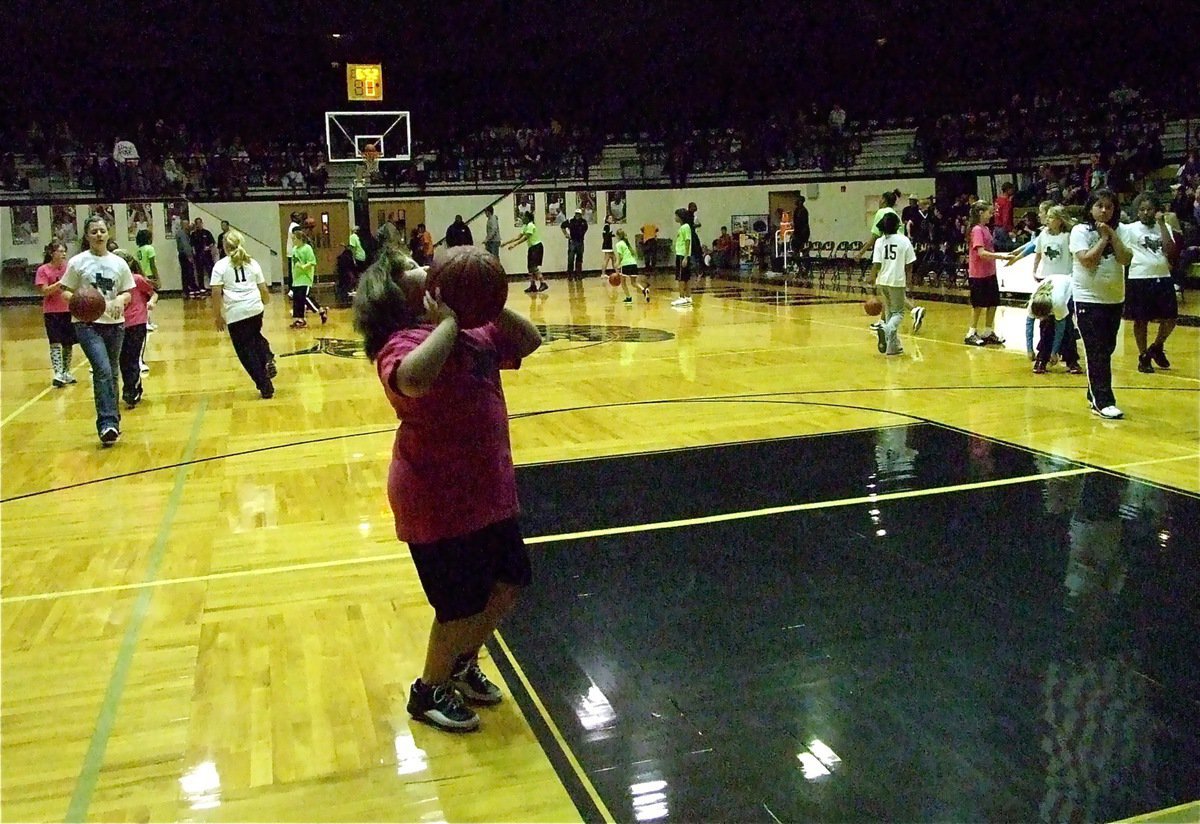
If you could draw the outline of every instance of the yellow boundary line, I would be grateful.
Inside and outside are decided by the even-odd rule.
[[[1084,467],[1045,473],[916,490],[874,494],[834,500],[810,502],[696,517],[526,538],[525,543],[531,545],[661,530],[733,521],[780,514],[873,503],[1007,486],[1094,473],[1100,469]],[[358,558],[340,559],[257,569],[222,572],[137,583],[114,585],[0,598],[0,605],[57,599],[65,597],[91,595],[242,577],[247,577],[402,560],[410,556],[405,552]]]
[[[1143,814],[1115,822],[1115,824],[1137,824],[1141,822],[1152,822],[1160,820],[1167,821],[1173,819],[1159,819],[1163,816],[1171,816],[1176,813],[1180,813],[1191,809],[1196,815],[1189,820],[1194,821],[1200,821],[1200,801],[1195,801]]]
[[[585,790],[608,824],[614,824],[615,819],[601,798],[553,719],[528,678],[523,671],[516,658],[500,633],[496,631],[495,636],[500,646],[545,723],[582,784]]]
[[[53,390],[53,387],[46,387],[39,393],[28,400],[2,420],[0,420],[0,429]]]

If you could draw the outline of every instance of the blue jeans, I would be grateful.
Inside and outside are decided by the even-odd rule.
[[[568,239],[567,264],[567,271],[569,276],[573,274],[581,275],[584,250],[584,242]]]
[[[92,367],[93,388],[97,417],[97,434],[110,427],[119,429],[120,423],[117,388],[117,375],[119,367],[119,359],[124,337],[124,324],[75,323],[74,330],[79,344]]]

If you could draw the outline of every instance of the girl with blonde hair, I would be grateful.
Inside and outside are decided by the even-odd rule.
[[[212,307],[217,330],[227,329],[240,362],[259,390],[262,398],[269,399],[274,395],[273,379],[277,373],[273,354],[268,341],[262,333],[264,306],[269,302],[270,294],[261,268],[245,248],[243,235],[234,228],[225,233],[223,243],[226,254],[213,268],[210,283],[213,293]]]

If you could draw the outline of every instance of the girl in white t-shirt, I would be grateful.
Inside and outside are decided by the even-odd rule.
[[[210,281],[215,325],[218,331],[227,328],[236,353],[243,367],[254,382],[264,400],[273,397],[274,389],[272,380],[276,374],[274,358],[268,341],[262,333],[264,307],[271,297],[261,268],[244,248],[244,239],[239,231],[231,229],[225,233],[223,244],[226,255],[213,268]]]
[[[96,426],[102,446],[112,446],[119,439],[121,418],[117,397],[117,374],[124,335],[124,311],[131,298],[130,293],[134,287],[133,277],[125,261],[108,251],[109,227],[106,218],[100,214],[93,214],[84,223],[85,250],[69,259],[65,273],[60,281],[62,288],[74,293],[87,286],[97,289],[107,302],[105,312],[93,321],[87,322],[78,317],[73,317],[75,337],[92,367],[93,389],[97,415]]]
[[[1118,337],[1125,294],[1124,268],[1133,257],[1116,230],[1119,225],[1119,207],[1115,192],[1104,188],[1093,191],[1086,204],[1082,222],[1071,230],[1069,244],[1072,260],[1072,286],[1077,322],[1087,357],[1088,391],[1089,406],[1095,414],[1108,419],[1120,419],[1124,414],[1115,404],[1111,375],[1111,359]]]
[[[1152,362],[1162,368],[1170,368],[1163,346],[1177,324],[1178,306],[1169,260],[1175,255],[1176,245],[1170,229],[1165,225],[1165,217],[1154,194],[1146,191],[1133,201],[1133,208],[1137,221],[1120,225],[1118,232],[1132,256],[1127,279],[1124,318],[1132,322],[1138,353],[1138,371],[1153,374]],[[1158,330],[1154,342],[1148,345],[1148,326],[1151,321],[1158,321]]]
[[[900,217],[893,211],[883,215],[878,224],[882,234],[872,247],[873,271],[876,276],[876,289],[883,303],[882,324],[875,328],[878,338],[878,351],[887,355],[899,355],[904,351],[897,333],[905,310],[905,287],[916,258],[912,244],[905,235],[899,233]]]
[[[1040,292],[1043,297],[1051,293],[1065,297],[1064,301],[1069,301],[1072,261],[1069,249],[1069,233],[1074,224],[1063,206],[1057,205],[1048,209],[1044,216],[1045,227],[1034,240],[1035,250],[1034,277],[1043,284],[1031,295],[1026,330],[1026,339],[1030,357],[1034,362],[1034,373],[1043,374],[1047,365],[1057,361],[1064,339],[1068,337],[1069,311],[1065,302],[1063,312],[1053,311],[1034,312],[1034,302]],[[1077,373],[1078,359],[1074,345],[1074,330],[1072,326],[1069,340],[1072,356],[1065,357],[1070,372]],[[1038,352],[1040,357],[1034,352],[1032,342],[1032,328],[1036,319],[1042,320]],[[1042,341],[1053,335],[1053,345],[1044,345]]]

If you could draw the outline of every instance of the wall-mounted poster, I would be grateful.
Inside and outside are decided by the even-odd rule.
[[[596,204],[597,200],[595,192],[585,191],[576,191],[576,207],[582,211],[582,216],[587,222],[592,224],[596,223],[597,218],[596,213]]]
[[[73,205],[57,204],[52,207],[52,225],[54,237],[67,245],[69,250],[79,240],[76,207]]]
[[[731,215],[729,228],[732,234],[745,233],[752,233],[761,234],[767,231],[769,223],[769,216],[765,214],[757,214],[755,215]]]
[[[527,212],[532,215],[536,215],[535,198],[535,194],[531,192],[517,192],[514,198],[514,225],[520,227],[525,225],[524,216]]]
[[[551,192],[546,195],[545,225],[560,225],[566,221],[566,192]]]
[[[110,238],[114,239],[115,225],[115,210],[113,204],[94,204],[88,207],[89,211],[89,216],[98,214],[104,217],[107,223]]]
[[[32,245],[38,243],[39,233],[39,224],[36,206],[14,206],[10,208],[11,230],[11,236],[13,245]]]
[[[184,200],[178,200],[164,202],[164,222],[165,234],[163,240],[169,239],[173,237],[176,230],[182,221],[186,220],[187,214],[187,202]]]
[[[136,241],[138,231],[151,229],[152,212],[150,203],[127,203],[126,207],[127,213],[127,235],[130,242]]]
[[[606,216],[611,217],[614,224],[622,224],[626,222],[626,208],[627,200],[625,190],[607,191],[606,202]]]

